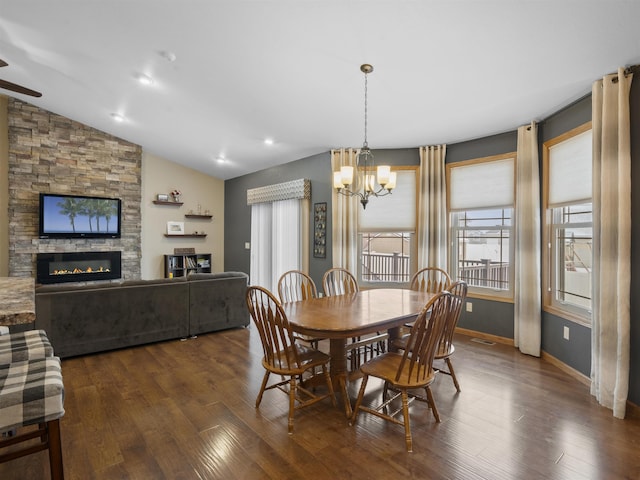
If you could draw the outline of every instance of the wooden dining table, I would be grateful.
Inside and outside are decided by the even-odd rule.
[[[327,338],[330,342],[330,372],[335,386],[342,394],[346,415],[350,417],[352,409],[347,389],[348,378],[347,371],[347,340],[351,338],[388,330],[390,342],[399,335],[400,329],[404,324],[414,319],[434,294],[406,289],[372,289],[344,295],[314,298],[285,304],[283,307],[294,332],[318,338]]]

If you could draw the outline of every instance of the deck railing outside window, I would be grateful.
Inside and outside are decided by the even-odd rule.
[[[465,281],[470,286],[475,286],[496,289],[508,289],[509,279],[509,263],[505,262],[496,262],[489,259],[483,259],[479,260],[461,260],[459,263],[457,279]]]
[[[409,282],[411,278],[410,265],[410,259],[409,255],[404,255],[397,252],[393,253],[363,252],[362,257],[362,275],[363,279],[369,282],[391,282],[404,283]]]
[[[398,253],[363,252],[362,259],[362,277],[369,282],[407,283],[411,280],[410,263],[410,256]],[[475,286],[496,289],[508,289],[509,264],[505,262],[496,262],[486,259],[461,261],[458,270],[458,279],[466,281],[471,286]]]

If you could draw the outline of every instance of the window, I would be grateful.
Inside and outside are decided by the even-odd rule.
[[[308,240],[310,180],[300,179],[269,186],[247,189],[247,204],[251,206],[251,245],[250,268],[250,284],[263,286],[273,292],[277,290],[277,283],[280,276],[290,269],[308,270]]]
[[[591,181],[592,163],[592,146],[591,125],[588,123],[547,142],[543,146],[543,155],[545,178],[544,186],[545,222],[545,244],[547,245],[544,262],[544,309],[557,315],[590,325],[591,312],[592,240],[592,185]]]
[[[359,263],[358,272],[358,281],[360,285],[381,286],[388,284],[408,283],[415,268],[416,250],[415,244],[416,216],[416,168],[393,168],[397,173],[397,186],[391,195],[380,198],[371,198],[366,209],[359,209],[358,214]]]
[[[451,239],[449,257],[451,262],[450,271],[452,279],[466,281],[472,294],[494,297],[512,297],[513,261],[514,255],[512,238],[513,232],[515,153],[502,155],[456,163],[447,165],[448,205]]]

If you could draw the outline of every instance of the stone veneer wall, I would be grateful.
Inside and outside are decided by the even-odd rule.
[[[36,277],[36,253],[52,252],[110,251],[118,250],[122,251],[122,274],[125,279],[139,279],[141,275],[141,171],[142,151],[141,147],[19,100],[10,98],[8,106],[9,160],[9,198],[8,207],[9,229],[9,276]],[[122,202],[121,239],[38,239],[38,205],[40,192],[120,198]]]

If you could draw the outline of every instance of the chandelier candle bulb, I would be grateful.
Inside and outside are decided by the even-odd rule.
[[[390,191],[396,187],[397,176],[397,172],[391,172],[389,176],[389,180],[388,181],[384,187],[389,191]]]
[[[350,166],[343,166],[341,169],[341,176],[342,178],[341,183],[345,186],[353,184],[353,180],[354,168]]]
[[[372,175],[366,175],[366,176],[365,183],[366,181],[365,190],[368,192],[374,192],[375,190],[375,176],[371,174]]]
[[[388,166],[378,166],[377,168],[377,172],[378,182],[380,185],[384,187],[389,181],[390,177],[390,167]]]

